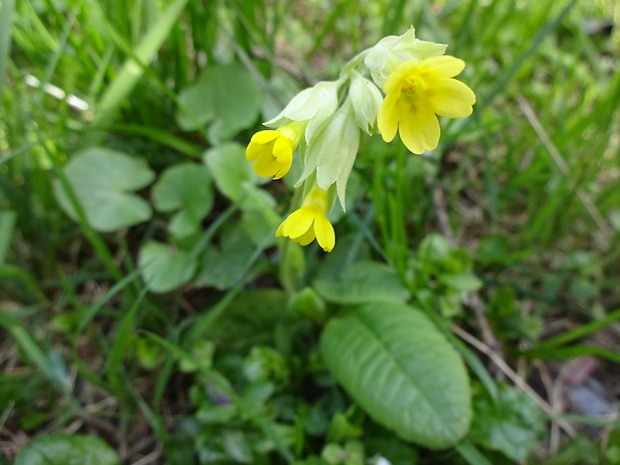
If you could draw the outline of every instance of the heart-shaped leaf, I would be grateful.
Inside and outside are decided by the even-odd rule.
[[[250,127],[257,119],[262,105],[263,93],[245,67],[237,63],[209,66],[193,86],[183,91],[179,96],[180,107],[177,113],[177,121],[182,129],[189,131],[200,129],[205,124],[212,123],[208,131],[208,136],[212,143],[219,144],[230,139],[243,129]]]
[[[264,224],[268,228],[275,228],[281,217],[275,212],[276,202],[270,193],[256,186],[266,183],[269,179],[259,177],[252,170],[251,164],[245,158],[245,148],[238,143],[229,143],[209,150],[204,154],[203,158],[211,173],[218,190],[233,202],[240,202],[241,209],[245,212],[257,212],[262,218],[262,224],[257,228],[264,230]]]
[[[175,237],[185,237],[198,231],[201,222],[211,209],[213,205],[213,194],[211,177],[206,166],[192,163],[183,163],[167,169],[161,176],[153,188],[152,194],[155,208],[160,211],[167,212],[179,210],[172,218],[170,224],[170,230]]]
[[[151,207],[147,202],[131,192],[148,185],[154,178],[154,174],[143,159],[132,157],[124,153],[99,147],[91,147],[75,155],[63,169],[64,173],[80,204],[90,225],[98,231],[110,232],[148,220],[152,215]],[[54,187],[55,195],[60,205],[70,217],[77,220],[77,215],[72,203],[61,184],[57,182]]]
[[[14,465],[120,465],[121,461],[113,449],[104,441],[97,437],[81,435],[54,434],[49,436],[43,436],[29,443],[19,454],[15,460]]]
[[[143,246],[140,250],[138,263],[142,271],[143,278],[150,290],[154,292],[167,292],[176,288],[186,283],[192,278],[197,266],[197,260],[191,257],[188,252],[174,249],[165,244],[152,241]]]
[[[220,192],[232,201],[236,201],[246,194],[248,187],[253,186],[267,182],[269,180],[261,178],[252,171],[252,164],[247,161],[245,157],[245,149],[242,145],[235,143],[228,143],[204,152],[203,159],[213,176],[216,186]]]
[[[390,302],[368,304],[355,308],[350,316],[330,320],[321,336],[320,347],[325,362],[335,377],[370,416],[403,438],[431,448],[444,448],[453,445],[467,433],[472,416],[469,381],[462,359],[445,338],[421,312],[402,303]]]

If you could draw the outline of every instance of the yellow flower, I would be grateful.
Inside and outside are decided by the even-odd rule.
[[[255,161],[253,168],[258,175],[265,177],[274,177],[274,179],[280,179],[289,171],[292,164],[292,156],[300,141],[302,136],[305,123],[294,122],[275,130],[267,130],[256,133],[252,138],[246,150],[246,159],[249,161]]]
[[[316,238],[319,244],[325,252],[330,252],[333,248],[335,244],[335,233],[333,227],[327,218],[328,200],[327,191],[315,186],[306,196],[300,208],[289,215],[282,223],[277,230],[276,237],[288,237],[304,246],[309,244]]]
[[[474,93],[467,85],[452,78],[460,73],[466,65],[462,60],[449,56],[439,56],[424,59],[420,61],[414,59],[402,62],[388,77],[384,86],[385,98],[379,113],[378,127],[385,142],[391,142],[395,136],[397,129],[404,144],[412,153],[421,154],[427,150],[432,150],[437,147],[440,135],[440,127],[436,115],[452,118],[463,118],[472,114],[472,106],[476,100]]]

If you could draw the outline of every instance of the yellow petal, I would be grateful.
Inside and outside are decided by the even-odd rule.
[[[309,210],[305,208],[301,208],[291,213],[282,225],[282,234],[287,237],[294,239],[298,238],[307,232],[311,227],[314,220],[314,217]]]
[[[272,153],[263,154],[263,155],[257,159],[253,166],[253,170],[260,176],[265,177],[273,177],[283,168],[278,162],[271,154]]]
[[[294,239],[293,240],[303,246],[306,246],[310,244],[315,238],[315,236],[314,229],[311,227],[304,234]]]
[[[441,78],[450,78],[459,74],[465,67],[465,62],[457,58],[447,55],[442,56],[427,58],[418,63],[419,73],[435,75]]]
[[[421,102],[425,106],[415,106],[411,108],[407,117],[400,121],[399,130],[400,137],[407,148],[414,154],[421,154],[426,150],[433,150],[437,146],[440,135],[440,128],[438,120],[430,107],[425,102]]]
[[[286,220],[285,219],[279,226],[276,232],[276,237],[281,237],[283,236],[283,232],[282,231]]]
[[[287,174],[290,168],[290,166],[288,167],[281,167],[280,170],[275,173],[273,177],[273,180],[277,180],[282,178],[283,176]]]
[[[254,134],[251,139],[251,143],[252,142],[259,144],[266,144],[271,141],[277,138],[280,134],[275,130],[263,130],[265,131],[260,131]]]
[[[334,229],[328,219],[324,216],[320,216],[315,219],[314,226],[314,232],[316,235],[317,241],[326,253],[331,251],[335,245],[335,234]]]
[[[267,146],[263,144],[258,144],[252,141],[251,140],[246,149],[246,159],[249,161],[253,161],[257,159],[265,154],[265,152],[270,153],[271,149]]]
[[[273,156],[278,159],[278,162],[282,164],[290,164],[292,161],[292,145],[290,140],[283,136],[281,136],[276,139],[272,149]]]
[[[452,118],[464,118],[470,115],[473,111],[472,106],[476,100],[475,94],[466,84],[454,79],[441,79],[436,84],[427,94],[435,113],[441,116]]]
[[[378,128],[385,142],[389,142],[393,140],[397,131],[399,119],[399,114],[398,109],[401,107],[398,105],[398,100],[399,94],[392,93],[387,94],[380,109],[377,122],[378,122]]]

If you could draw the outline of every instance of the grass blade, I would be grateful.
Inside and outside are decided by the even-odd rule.
[[[5,78],[11,47],[12,26],[15,9],[15,0],[4,0],[0,9],[0,109],[2,106],[2,89]]]
[[[133,90],[144,73],[147,64],[151,62],[169,34],[187,4],[188,0],[175,0],[162,12],[157,20],[143,38],[135,50],[134,56],[127,58],[119,73],[106,90],[98,105],[98,112],[92,124],[93,129],[109,125],[113,120],[121,105]],[[94,130],[86,141],[87,145],[96,145],[103,137],[105,133]]]

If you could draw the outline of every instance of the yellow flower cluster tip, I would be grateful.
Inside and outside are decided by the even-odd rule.
[[[323,81],[298,93],[279,115],[263,124],[276,129],[257,132],[252,138],[246,150],[246,160],[254,162],[253,169],[258,175],[279,179],[289,172],[293,161],[293,154],[300,145],[302,174],[294,187],[303,187],[306,194],[300,207],[288,216],[277,229],[276,236],[289,238],[302,245],[309,245],[315,238],[324,251],[330,252],[336,243],[334,229],[327,216],[337,197],[344,210],[346,186],[358,152],[361,133],[380,133],[384,141],[391,142],[397,133],[409,151],[417,155],[433,150],[438,146],[441,131],[438,116],[450,118],[465,118],[471,114],[476,100],[474,92],[464,83],[454,79],[466,66],[462,60],[444,54],[447,46],[417,39],[411,27],[404,35],[383,37],[375,46],[363,51],[344,66],[340,78],[335,81]]]
[[[298,124],[289,124],[278,129],[261,131],[255,134],[252,138],[246,150],[246,159],[249,161],[255,161],[253,168],[258,175],[265,177],[272,177],[277,180],[287,174],[292,164],[293,157],[293,153],[299,144],[303,131]]]

